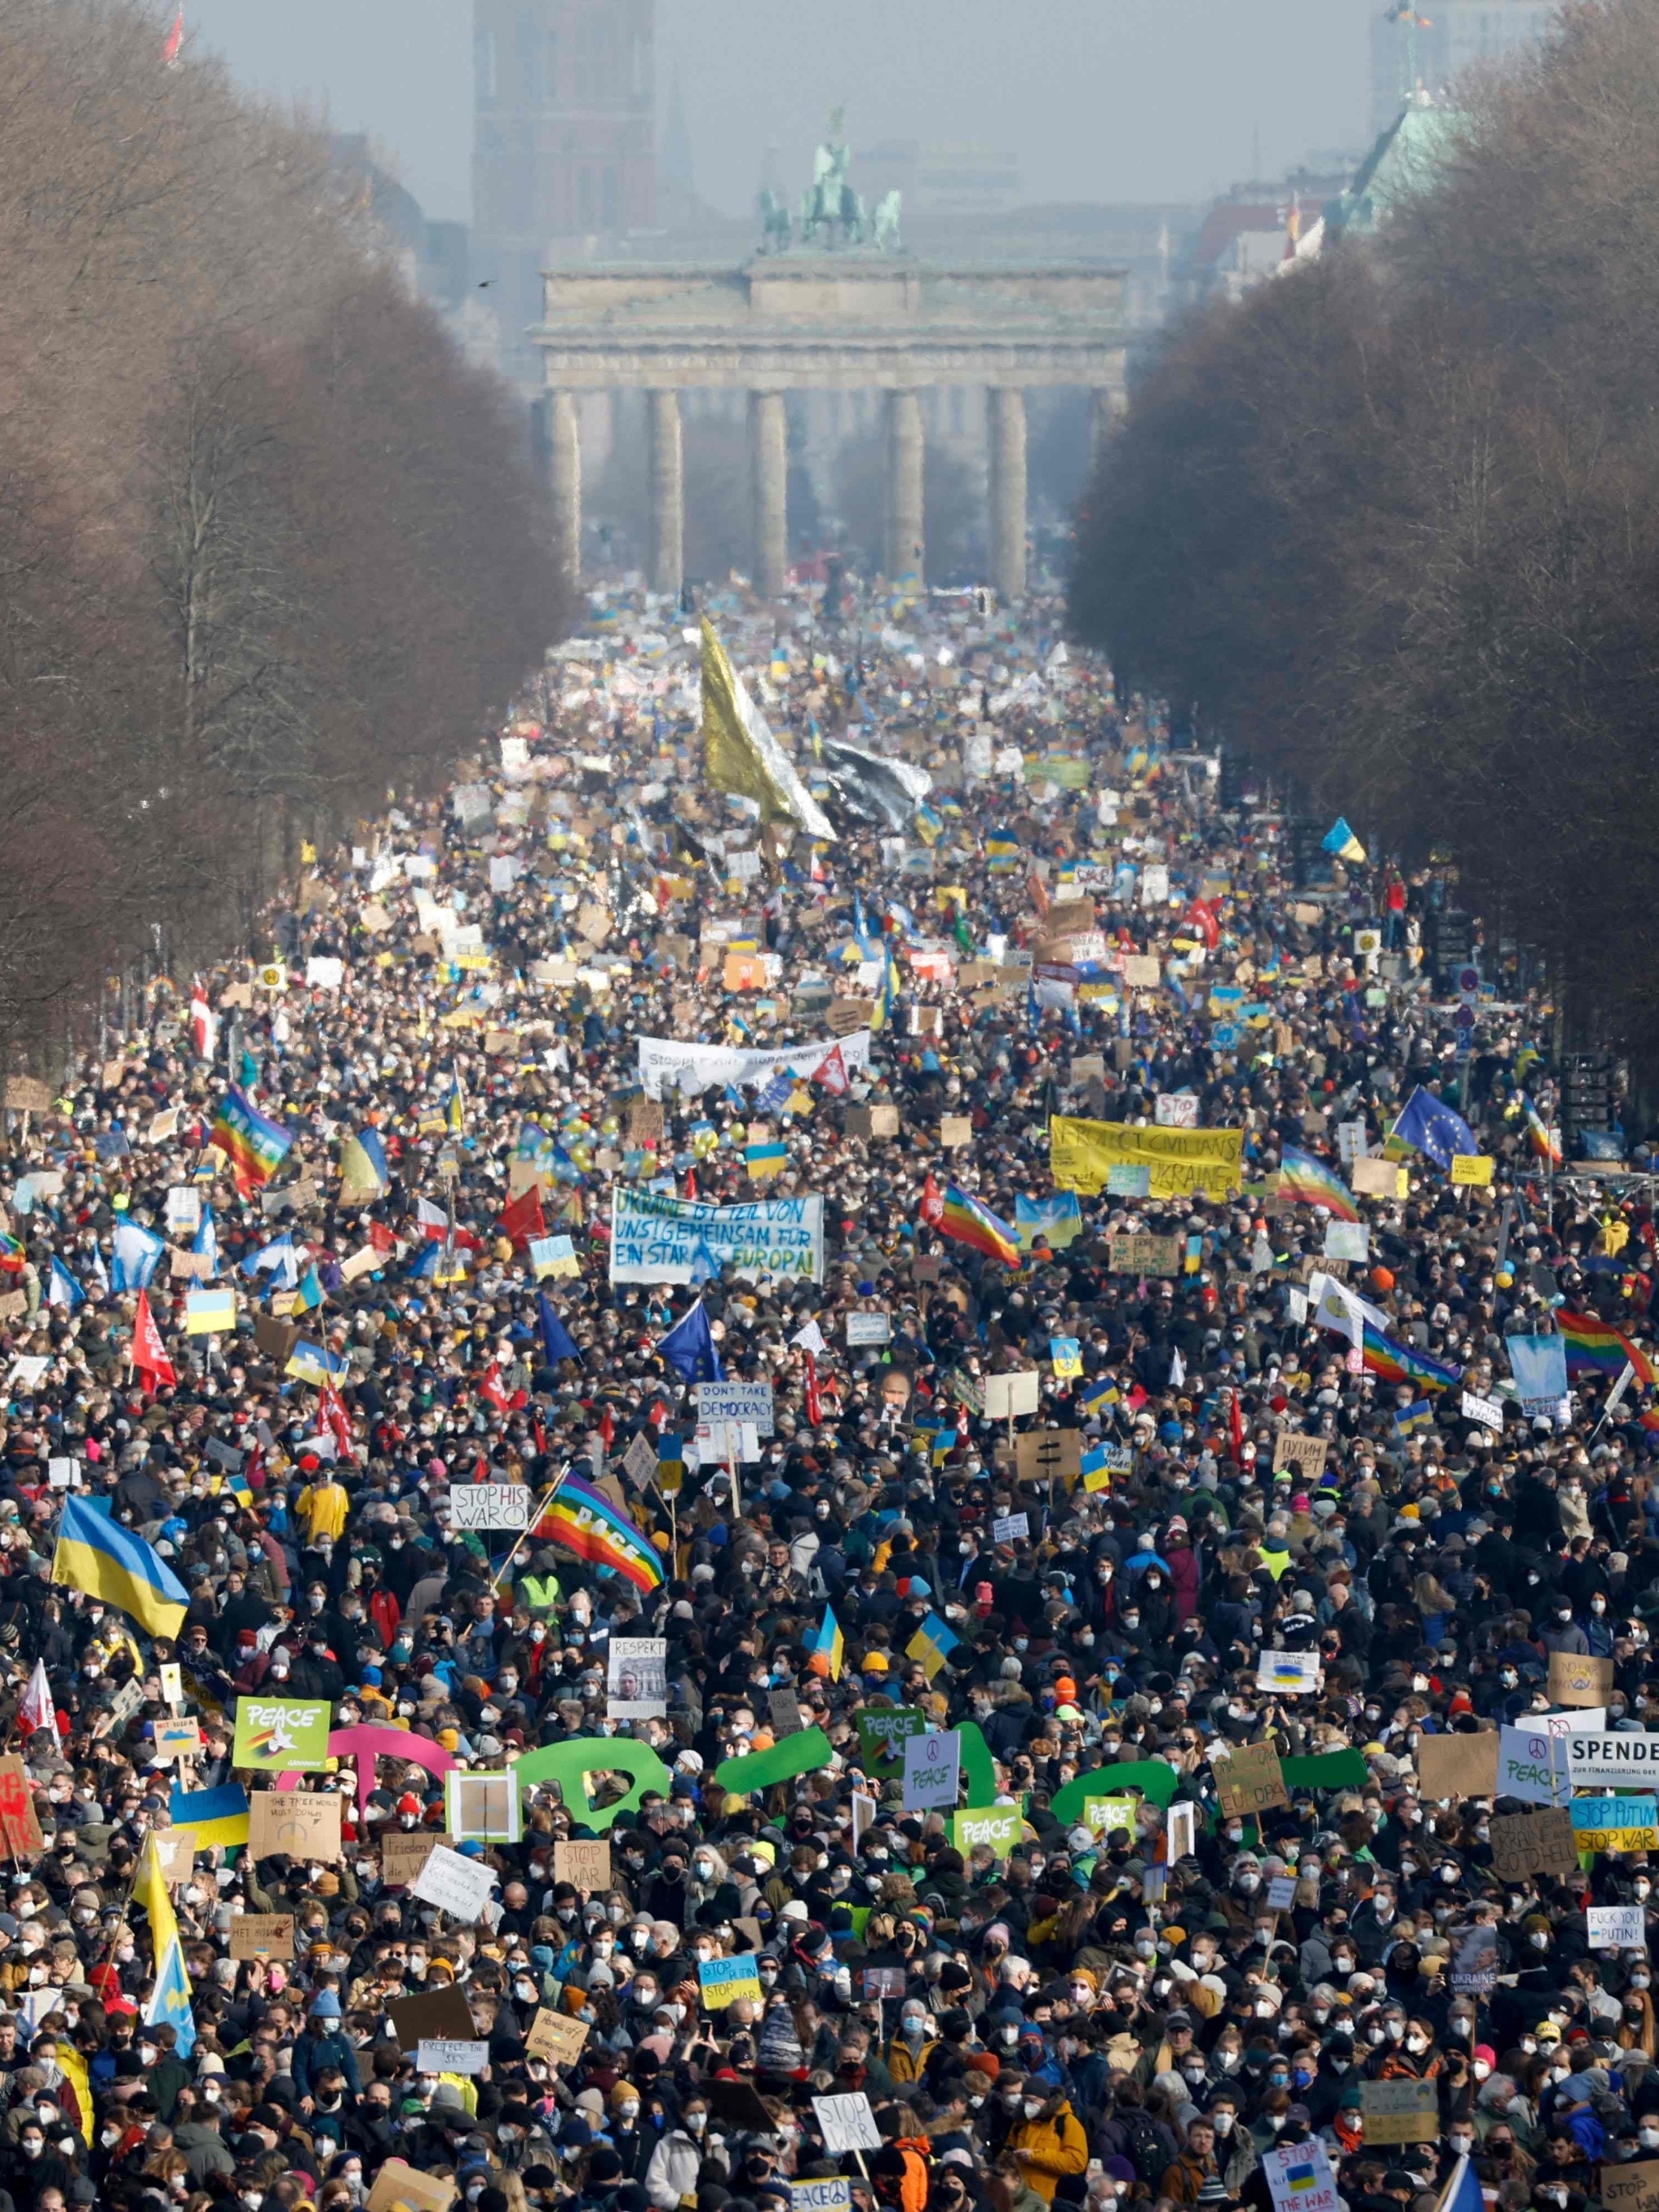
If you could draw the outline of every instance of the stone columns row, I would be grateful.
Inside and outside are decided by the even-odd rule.
[[[1019,388],[997,386],[989,391],[988,493],[992,582],[1003,601],[1018,600],[1026,591],[1027,435],[1024,394]],[[684,451],[678,396],[674,389],[647,392],[647,463],[649,519],[647,577],[653,592],[677,596],[684,581]],[[925,573],[924,429],[919,396],[914,389],[894,389],[887,396],[887,494],[884,565],[890,580],[921,580]],[[770,391],[750,392],[749,416],[756,586],[764,597],[776,598],[785,588],[788,562],[787,507],[787,436],[784,394]],[[550,392],[538,406],[538,432],[554,506],[556,551],[561,568],[574,583],[580,579],[581,459],[576,395],[563,390]],[[1096,453],[1122,406],[1121,394],[1103,389],[1092,394],[1091,434]]]

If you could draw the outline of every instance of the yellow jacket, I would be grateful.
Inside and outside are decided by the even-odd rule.
[[[1021,2172],[1028,2185],[1048,2203],[1052,2204],[1059,2179],[1085,2173],[1088,2164],[1088,2146],[1085,2130],[1064,2100],[1053,2119],[1022,2119],[1009,2133],[1008,2148],[1019,2154]]]

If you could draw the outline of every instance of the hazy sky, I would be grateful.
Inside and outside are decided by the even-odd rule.
[[[792,190],[803,184],[830,106],[844,100],[853,147],[896,136],[1014,149],[1020,156],[1027,199],[1196,199],[1249,173],[1257,133],[1264,172],[1279,173],[1311,152],[1363,146],[1370,22],[1383,0],[659,0],[659,119],[678,79],[690,128],[696,186],[705,198],[734,214],[750,207],[766,144],[780,147],[780,174]],[[470,216],[471,5],[458,0],[185,0],[191,41],[222,52],[242,82],[276,95],[325,103],[335,129],[369,131],[393,154],[398,172],[434,217]]]

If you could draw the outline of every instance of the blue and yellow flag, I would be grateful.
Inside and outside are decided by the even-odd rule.
[[[131,1615],[153,1635],[177,1638],[190,1600],[187,1590],[150,1547],[125,1527],[97,1511],[85,1500],[71,1495],[65,1498],[51,1575],[52,1582],[96,1596]]]
[[[833,1680],[839,1680],[842,1671],[844,1644],[843,1634],[831,1608],[826,1604],[823,1620],[807,1644],[809,1670]]]
[[[168,1806],[172,1825],[175,1829],[191,1829],[194,1833],[198,1850],[247,1844],[250,1832],[250,1807],[246,1790],[235,1784],[187,1793],[173,1784]]]
[[[162,1874],[156,1840],[153,1834],[147,1841],[135,1892],[148,1916],[155,1961],[154,1990],[143,2017],[146,2026],[168,2025],[175,2030],[175,2055],[187,2060],[194,2050],[196,2036],[189,1982],[177,1920]]]

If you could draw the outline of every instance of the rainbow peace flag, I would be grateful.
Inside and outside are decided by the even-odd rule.
[[[936,1224],[943,1234],[1013,1268],[1020,1266],[1020,1254],[1016,1231],[985,1206],[952,1184],[946,1186]]]
[[[647,1591],[661,1585],[664,1577],[657,1553],[635,1525],[610,1498],[573,1473],[566,1475],[537,1527],[537,1534],[562,1545],[588,1563],[610,1567],[640,1589]]]
[[[1352,1194],[1333,1170],[1316,1158],[1286,1144],[1282,1150],[1278,1194],[1281,1200],[1325,1206],[1334,1219],[1356,1224],[1361,1218]]]
[[[211,1127],[210,1140],[227,1154],[238,1182],[262,1186],[278,1170],[292,1146],[293,1137],[286,1128],[260,1115],[239,1089],[230,1090]]]
[[[844,1637],[833,1612],[826,1604],[823,1620],[807,1644],[809,1670],[836,1681],[841,1678],[843,1664]]]
[[[1363,1362],[1365,1370],[1395,1383],[1411,1382],[1425,1390],[1435,1391],[1449,1388],[1461,1380],[1462,1369],[1437,1362],[1413,1347],[1393,1340],[1368,1321],[1364,1323]]]
[[[1594,1314],[1558,1310],[1555,1316],[1556,1327],[1565,1343],[1568,1374],[1591,1371],[1615,1379],[1627,1360],[1634,1370],[1634,1378],[1639,1385],[1651,1386],[1657,1377],[1655,1364],[1626,1336]]]
[[[9,1235],[0,1233],[0,1273],[11,1274],[23,1273],[27,1261],[27,1255],[21,1243]]]

